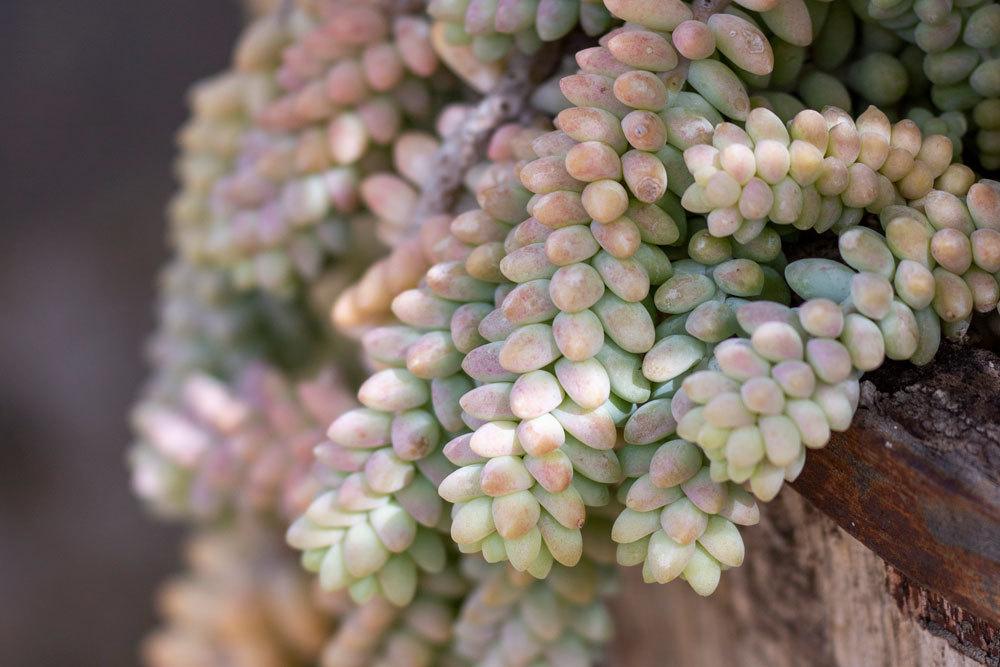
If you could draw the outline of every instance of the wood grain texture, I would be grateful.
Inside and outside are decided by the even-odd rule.
[[[891,590],[885,562],[791,490],[770,503],[760,525],[745,532],[748,557],[743,567],[724,573],[719,589],[709,598],[700,598],[681,582],[660,587],[643,584],[636,567],[625,572],[622,594],[614,605],[618,631],[608,664],[614,667],[651,667],[656,666],[713,667],[723,665],[746,667],[968,667],[980,664],[997,665],[1000,658],[1000,642],[982,649],[959,645],[953,636],[927,629],[909,610],[901,610]]]
[[[826,449],[811,453],[801,478],[764,509],[761,525],[743,530],[748,555],[743,567],[724,573],[719,589],[711,598],[700,598],[681,582],[662,587],[644,585],[636,568],[627,572],[615,611],[619,632],[608,663],[617,667],[643,667],[657,665],[767,667],[970,667],[977,664],[1000,665],[1000,362],[993,353],[945,344],[935,362],[922,368],[893,363],[866,377],[860,409],[851,430],[836,436]]]
[[[922,369],[895,363],[870,376],[853,428],[836,436],[828,448],[810,453],[807,465],[795,487],[818,508],[911,579],[991,622],[1000,626],[1000,360],[988,351],[945,345],[935,363]]]

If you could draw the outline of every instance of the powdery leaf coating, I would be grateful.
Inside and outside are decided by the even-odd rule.
[[[774,64],[773,52],[767,38],[756,26],[742,18],[731,14],[715,14],[709,17],[707,24],[714,36],[716,45],[720,52],[742,69],[757,75],[765,75],[770,73]]]
[[[645,355],[643,361],[643,375],[648,379],[654,382],[663,382],[674,378],[686,371],[703,358],[705,351],[705,345],[696,339],[688,336],[668,336],[659,341]]]
[[[660,34],[655,32],[634,30],[619,33],[607,41],[607,47],[613,56],[619,61],[631,67],[653,71],[668,71],[676,67],[678,61],[676,52],[670,42]]]
[[[778,36],[790,44],[798,46],[808,46],[812,40],[812,24],[807,6],[803,0],[781,0],[771,9],[762,11],[761,16],[767,26]]]
[[[724,64],[715,60],[698,60],[692,62],[689,69],[688,80],[692,87],[722,113],[731,118],[738,120],[745,120],[750,110],[749,97],[743,84],[735,74]]]
[[[839,303],[849,296],[851,283],[854,273],[848,268],[838,262],[831,260],[814,258],[795,261],[789,264],[785,270],[785,277],[791,289],[803,299],[824,298]]]
[[[681,55],[691,60],[695,60],[707,58],[713,54],[716,48],[715,38],[711,29],[704,22],[696,20],[687,20],[678,25],[670,35],[674,46]]]
[[[552,332],[552,327],[545,324],[533,324],[518,329],[511,334],[504,343],[500,353],[500,363],[503,368],[513,373],[524,373],[543,368],[558,358],[560,354]]]
[[[692,12],[687,5],[677,0],[606,0],[605,5],[613,15],[625,21],[642,25],[654,30],[666,32],[671,31],[684,21],[692,18]]]
[[[468,181],[486,181],[457,206],[482,205],[455,218],[426,260],[386,262],[382,275],[398,267],[412,289],[377,295],[403,323],[365,336],[366,354],[378,370],[360,388],[362,407],[333,422],[315,457],[336,474],[288,534],[325,586],[348,587],[359,601],[379,594],[401,607],[415,597],[421,571],[445,568],[446,552],[432,529],[446,526],[439,497],[452,504],[451,532],[461,551],[510,562],[510,589],[532,589],[520,573],[547,579],[513,604],[518,609],[499,637],[526,662],[551,657],[541,643],[580,653],[559,639],[594,621],[565,615],[563,572],[558,565],[589,567],[584,535],[605,517],[586,508],[610,504],[614,484],[625,507],[610,530],[620,563],[641,564],[647,582],[683,577],[701,595],[715,590],[722,570],[743,562],[743,544],[736,526],[758,521],[754,497],[767,501],[803,470],[807,448],[823,447],[833,431],[848,429],[859,399],[859,375],[889,359],[929,362],[942,336],[964,333],[973,311],[992,312],[1000,295],[1000,186],[952,163],[958,114],[929,120],[895,122],[872,106],[855,120],[840,109],[804,110],[792,91],[812,107],[851,104],[838,79],[804,64],[814,25],[822,31],[809,56],[840,68],[846,55],[823,38],[843,6],[811,8],[801,0],[743,0],[780,40],[774,46],[740,9],[694,21],[690,7],[675,0],[607,0],[605,8],[572,0],[436,2],[430,12],[450,26],[438,36],[442,53],[500,59],[515,42],[522,49],[613,15],[628,22],[576,56],[581,72],[559,81],[571,108],[556,116],[556,131],[489,146],[491,160],[514,168],[505,182],[493,163],[469,170]],[[306,49],[292,50],[284,77],[302,90],[289,114],[322,127],[305,130],[295,156],[267,156],[279,182],[282,160],[330,171],[297,180],[281,190],[283,216],[303,227],[363,204],[391,225],[405,226],[412,214],[438,142],[427,134],[402,134],[386,161],[400,173],[371,173],[357,183],[349,170],[401,133],[404,106],[429,105],[428,91],[393,94],[409,71],[430,75],[434,54],[400,27],[396,42],[365,43],[356,60],[337,62],[338,44],[381,40],[391,28],[379,11],[360,9],[331,30],[337,40],[309,40],[323,62],[336,61],[320,85],[308,84]],[[907,33],[929,55],[922,64],[935,89],[930,96],[966,110],[983,131],[977,138],[986,166],[998,141],[991,98],[1000,88],[995,60],[977,61],[997,41],[956,12],[921,1],[912,8],[922,23]],[[851,86],[872,100],[890,103],[915,76],[910,47],[897,58],[881,42],[897,39],[887,31],[868,27],[865,59],[843,67]],[[797,230],[837,233],[844,264],[809,257],[786,266],[781,244]],[[285,263],[306,260],[275,252],[259,263],[262,275],[281,276]],[[879,216],[884,235],[860,225],[866,210]],[[192,182],[211,185],[212,177],[190,166]],[[974,15],[991,26],[996,12],[979,9]],[[807,301],[790,309],[790,288]],[[378,292],[368,281],[358,294]]]

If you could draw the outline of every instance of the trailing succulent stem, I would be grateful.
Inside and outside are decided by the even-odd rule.
[[[603,600],[616,589],[614,565],[638,566],[647,582],[683,581],[707,596],[747,557],[740,531],[757,523],[764,504],[809,465],[807,454],[852,425],[863,375],[889,359],[927,364],[944,337],[963,341],[975,319],[1000,319],[1000,185],[988,172],[1000,163],[1000,6],[991,0],[892,2],[763,0],[436,0],[428,2],[292,0],[254,3],[230,70],[193,88],[192,118],[178,134],[180,191],[169,208],[175,256],[165,274],[151,381],[133,416],[137,442],[131,453],[135,491],[157,512],[195,524],[190,574],[164,593],[166,624],[144,651],[150,665],[586,665],[599,663],[614,625]],[[813,258],[814,237],[829,237],[836,250]],[[292,569],[282,533],[305,569]]]

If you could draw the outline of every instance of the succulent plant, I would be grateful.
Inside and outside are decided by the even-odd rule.
[[[500,667],[528,664],[579,665],[592,664],[599,660],[605,643],[610,640],[613,629],[610,615],[602,600],[613,580],[607,571],[607,562],[603,567],[587,557],[572,568],[556,565],[544,580],[539,580],[508,565],[490,565],[479,559],[463,560],[464,571],[477,583],[464,600],[454,628],[454,651],[463,659],[472,663]]]
[[[323,491],[288,531],[289,543],[305,551],[307,566],[318,571],[324,588],[348,588],[360,602],[379,592],[398,606],[406,606],[415,594],[418,570],[437,572],[445,565],[446,553],[439,527],[447,528],[447,513],[436,488],[454,469],[446,456],[450,439],[467,432],[474,417],[460,401],[473,384],[462,363],[463,356],[482,340],[477,328],[496,299],[497,284],[502,278],[494,265],[488,239],[507,231],[509,216],[506,195],[513,185],[509,165],[484,172],[475,187],[483,207],[456,217],[437,249],[439,261],[427,270],[421,286],[404,291],[393,300],[392,311],[402,324],[374,328],[363,337],[368,356],[382,367],[362,384],[357,395],[363,407],[345,413],[329,427],[329,442],[319,445],[317,456],[348,475],[338,487]]]
[[[136,407],[132,418],[139,441],[130,454],[135,492],[161,514],[212,523],[232,515],[248,513],[291,519],[309,504],[317,486],[313,450],[326,424],[353,403],[345,388],[343,377],[330,367],[310,380],[293,383],[280,371],[253,363],[244,368],[232,387],[205,373],[194,373],[185,379],[175,399],[151,397]]]
[[[142,652],[145,663],[154,667],[212,667],[223,664],[239,667],[284,667],[315,664],[322,648],[337,621],[348,609],[346,598],[318,593],[273,532],[244,525],[236,528],[199,532],[189,539],[186,545],[188,571],[166,583],[158,593],[158,605],[165,622],[143,643]]]
[[[736,242],[751,243],[767,222],[823,232],[832,229],[839,232],[858,223],[866,210],[875,213],[898,201],[919,199],[930,191],[936,178],[945,172],[952,159],[952,144],[943,134],[923,137],[916,123],[907,119],[892,125],[885,114],[872,106],[855,121],[841,110],[828,106],[823,114],[810,110],[800,111],[787,126],[774,113],[761,108],[750,111],[744,130],[726,122],[715,127],[711,145],[701,144],[685,149],[684,160],[695,181],[684,193],[682,205],[691,212],[705,214],[710,234],[719,237],[733,235]]]
[[[917,49],[915,59],[919,57],[923,75],[928,83],[930,101],[940,112],[970,112],[975,125],[979,128],[976,134],[979,162],[987,169],[1000,168],[1000,121],[996,120],[1000,106],[1000,16],[1000,6],[991,1],[947,2],[926,0],[912,3],[860,3],[856,8],[863,20],[874,21]]]
[[[261,293],[244,293],[236,289],[226,272],[174,259],[161,274],[158,313],[159,325],[148,346],[149,358],[157,369],[147,393],[154,396],[173,396],[184,381],[193,373],[203,373],[229,380],[251,363],[263,360],[290,371],[308,366],[318,355],[323,334],[310,307],[300,301],[286,302]]]
[[[475,58],[485,63],[493,63],[503,58],[513,48],[530,54],[535,52],[545,43],[560,39],[578,26],[588,35],[600,35],[611,26],[613,19],[607,8],[597,0],[431,0],[427,6],[427,13],[438,21],[443,41],[453,46],[466,46]]]
[[[429,126],[433,105],[448,82],[436,74],[438,61],[429,43],[427,23],[413,13],[394,14],[378,2],[357,4],[328,3],[315,7],[306,4],[259,19],[248,29],[235,58],[236,84],[198,89],[194,99],[197,118],[182,136],[189,151],[196,140],[217,141],[215,128],[202,129],[201,115],[233,117],[228,159],[231,166],[211,187],[205,205],[176,228],[179,249],[195,261],[226,268],[239,288],[260,287],[283,295],[293,294],[299,281],[314,282],[332,256],[350,254],[362,265],[375,250],[360,250],[371,243],[373,230],[384,242],[392,242],[406,227],[394,213],[405,209],[414,187],[398,177],[381,175],[395,161],[403,176],[413,173],[406,168],[428,141],[409,130]],[[364,204],[376,204],[375,229]],[[295,41],[282,50],[280,38],[294,35]],[[276,34],[265,40],[258,25],[267,27]],[[195,158],[185,157],[182,166]]]
[[[402,610],[382,597],[374,597],[356,607],[344,616],[341,625],[322,651],[318,664],[324,667],[430,667],[434,665],[459,665],[450,655],[449,644],[452,639],[457,602],[467,592],[468,584],[453,566],[438,573],[421,575],[419,595]]]
[[[192,119],[180,133],[180,191],[169,211],[177,256],[164,275],[160,325],[152,346],[153,379],[135,413],[134,487],[155,509],[201,524],[212,568],[195,564],[194,582],[146,653],[151,665],[300,661],[323,665],[598,665],[613,628],[604,600],[616,590],[615,564],[640,567],[646,582],[683,581],[706,596],[747,557],[741,532],[836,432],[849,429],[861,397],[860,379],[888,359],[927,365],[944,337],[963,341],[979,316],[1000,321],[1000,184],[989,171],[1000,164],[999,7],[988,0],[889,2],[781,0],[536,0],[292,1],[260,4],[235,53],[232,69],[193,90]],[[289,555],[272,543],[279,528],[337,609],[325,614],[298,589],[287,621],[261,609],[290,595],[266,585],[284,579]]]

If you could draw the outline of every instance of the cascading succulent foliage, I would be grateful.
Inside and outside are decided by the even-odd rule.
[[[284,667],[314,664],[333,627],[332,618],[348,609],[348,600],[345,595],[324,593],[307,578],[271,531],[245,524],[206,531],[190,539],[185,550],[189,571],[165,584],[158,595],[158,605],[165,619],[165,625],[145,640],[142,652],[146,663],[158,667],[216,667],[220,665],[252,665],[256,667]]]
[[[133,416],[137,442],[130,455],[135,490],[156,512],[194,523],[189,574],[164,588],[165,625],[145,646],[149,665],[407,665],[596,665],[614,629],[605,600],[616,588],[615,564],[640,567],[648,583],[681,579],[704,596],[747,557],[740,529],[757,524],[763,506],[808,465],[807,454],[850,426],[860,399],[860,378],[889,359],[926,365],[944,338],[965,339],[975,318],[1000,318],[1000,183],[990,177],[1000,163],[1000,6],[991,0],[848,1],[780,0],[413,0],[290,0],[255,3],[229,71],[193,88],[192,119],[179,133],[181,189],[169,210],[176,255],[163,277],[159,327],[150,349],[155,372]],[[556,87],[520,72],[533,57],[538,70],[565,72]]]
[[[295,518],[311,501],[319,483],[312,449],[332,418],[354,403],[341,377],[334,368],[323,369],[317,377],[291,385],[282,372],[255,363],[244,367],[232,388],[207,374],[191,374],[179,391],[180,401],[150,399],[137,406],[132,419],[139,441],[131,453],[136,493],[161,513],[212,520],[234,513],[250,513]]]
[[[439,23],[443,39],[454,45],[469,46],[476,58],[485,63],[491,63],[503,58],[513,47],[530,54],[536,52],[543,44],[563,37],[578,26],[588,35],[595,36],[602,34],[611,26],[614,19],[603,3],[592,0],[431,0],[427,6],[427,13]]]

